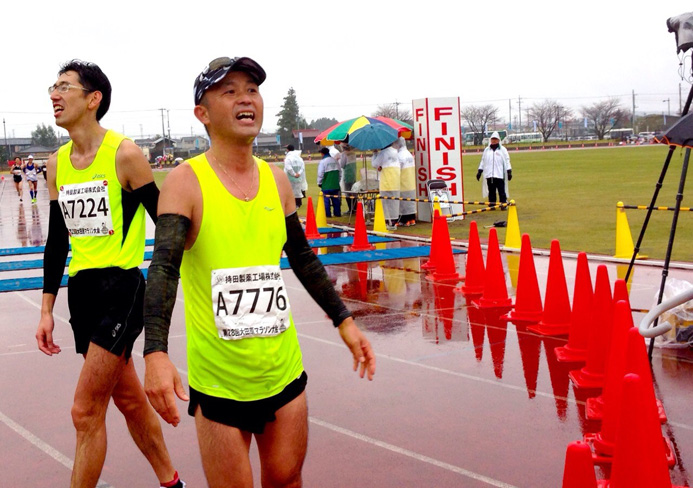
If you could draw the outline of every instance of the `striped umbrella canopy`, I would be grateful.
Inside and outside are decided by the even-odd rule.
[[[344,142],[355,148],[362,150],[366,150],[381,149],[390,145],[398,138],[398,131],[387,124],[374,118],[363,116],[348,120],[338,124],[319,141],[321,145],[328,145],[338,142]]]
[[[377,116],[376,119],[381,121],[396,129],[398,132],[398,136],[408,140],[413,137],[413,126],[407,123],[400,120],[388,117],[382,116]]]

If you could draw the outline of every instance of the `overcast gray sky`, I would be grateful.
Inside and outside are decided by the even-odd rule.
[[[679,110],[679,90],[684,100],[691,86],[691,55],[677,56],[674,34],[667,32],[666,19],[693,10],[692,2],[677,0],[647,3],[585,0],[580,2],[532,1],[453,2],[440,0],[386,2],[375,0],[354,0],[336,3],[316,0],[239,2],[211,0],[158,2],[125,0],[113,3],[78,0],[63,2],[7,0],[2,7],[5,30],[0,81],[0,111],[8,137],[29,136],[38,123],[54,124],[46,88],[55,81],[60,64],[74,57],[98,63],[113,84],[113,101],[102,125],[135,137],[162,133],[161,108],[167,108],[172,136],[205,133],[193,115],[192,81],[209,60],[219,56],[251,56],[265,68],[269,76],[261,88],[265,103],[264,132],[276,129],[276,116],[290,87],[294,87],[302,115],[309,121],[321,117],[342,119],[371,114],[378,106],[397,102],[410,111],[412,99],[457,96],[463,105],[492,103],[499,106],[501,117],[517,116],[519,96],[523,108],[543,99],[554,99],[576,109],[610,97],[620,97],[625,108],[631,109],[633,90],[637,112],[659,113]]]

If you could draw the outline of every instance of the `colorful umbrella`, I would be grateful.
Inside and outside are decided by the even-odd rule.
[[[335,141],[331,141],[326,138],[327,134],[334,130],[338,126],[345,122],[338,122],[323,131],[314,138],[314,143],[322,145],[327,146],[333,145]]]
[[[413,126],[407,123],[400,120],[387,117],[383,116],[377,116],[376,119],[381,121],[396,129],[399,137],[403,137],[407,140],[413,138]]]
[[[398,131],[387,124],[374,118],[361,116],[354,119],[348,120],[339,124],[324,136],[320,143],[325,145],[325,141],[335,142],[339,141],[343,141],[351,146],[361,150],[366,150],[381,149],[390,145],[398,138]]]

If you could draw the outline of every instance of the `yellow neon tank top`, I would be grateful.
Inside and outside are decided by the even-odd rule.
[[[97,268],[116,267],[127,269],[139,266],[143,262],[145,239],[145,212],[141,203],[125,215],[123,203],[124,191],[117,177],[115,160],[117,149],[126,136],[108,130],[93,161],[87,168],[79,170],[74,168],[71,161],[72,140],[59,148],[57,157],[56,186],[59,196],[59,204],[69,231],[72,250],[72,256],[68,270],[69,276],[73,276],[81,270]]]
[[[188,161],[200,184],[203,202],[203,213],[199,233],[193,246],[184,253],[181,269],[181,280],[184,293],[189,375],[189,383],[192,388],[208,395],[240,401],[251,401],[270,397],[280,392],[303,371],[302,359],[295,328],[289,310],[287,323],[282,332],[269,336],[252,337],[238,336],[232,338],[220,333],[217,323],[220,314],[231,315],[241,302],[245,304],[242,308],[254,308],[265,310],[288,303],[284,290],[279,290],[266,279],[260,286],[250,283],[227,286],[246,286],[245,290],[240,289],[225,290],[224,298],[214,290],[213,276],[221,270],[226,270],[228,282],[232,276],[243,281],[258,278],[257,267],[276,267],[277,272],[283,246],[286,241],[285,215],[271,169],[265,161],[255,158],[259,171],[259,192],[249,203],[236,198],[228,192],[210,166],[206,156],[202,154]],[[240,335],[249,328],[240,327]],[[248,292],[252,289],[258,289],[255,294]],[[245,301],[235,300],[242,295]],[[264,280],[264,271],[258,274]]]

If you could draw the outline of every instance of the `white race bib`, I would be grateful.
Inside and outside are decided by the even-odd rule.
[[[278,335],[286,331],[290,326],[290,308],[279,266],[266,265],[240,268],[230,268],[213,270],[211,276],[212,306],[219,337],[226,340],[236,340],[251,337],[269,337]]]
[[[71,236],[75,237],[84,236],[105,236],[113,234],[113,228],[108,190],[108,181],[103,180],[74,184],[62,185],[59,190],[59,203],[68,230]]]

